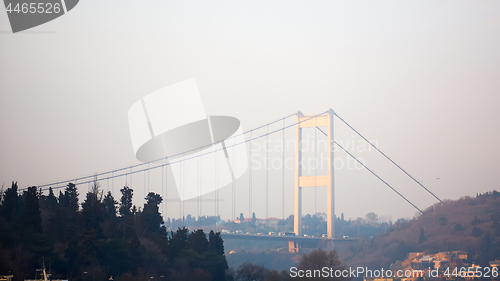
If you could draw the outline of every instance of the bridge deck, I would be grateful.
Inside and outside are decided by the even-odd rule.
[[[221,233],[221,237],[224,239],[230,239],[253,240],[259,240],[276,241],[280,241],[287,242],[285,241],[302,242],[317,242],[324,241],[345,242],[354,241],[359,239],[349,238],[331,238],[309,237],[290,236],[268,235],[263,235],[243,234]]]

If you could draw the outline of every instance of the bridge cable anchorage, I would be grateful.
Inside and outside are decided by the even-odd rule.
[[[335,113],[333,114],[336,116],[345,124],[351,129],[368,143],[386,158],[408,176],[423,188],[440,202],[442,202],[443,201],[439,198],[433,193],[418,181],[401,167],[380,150],[373,144],[356,130],[351,126],[348,123]]]
[[[416,209],[420,212],[423,213],[420,209],[405,197],[400,193],[397,191],[390,185],[380,177],[374,172],[365,165],[360,161],[353,155],[350,153],[339,144],[335,141],[334,140],[334,144],[335,144],[341,148],[342,150],[348,154],[355,160],[371,173],[385,184],[402,198],[406,201]],[[316,127],[319,130],[326,135],[320,128]]]
[[[150,162],[137,164],[122,168],[113,170],[107,172],[99,173],[74,179],[75,183],[76,181],[91,178],[91,179],[78,184],[87,184],[93,182],[93,178],[96,176],[100,176],[108,174],[113,174],[110,176],[101,178],[100,181],[110,178],[125,177],[126,182],[129,174],[131,175],[137,173],[143,172],[161,167],[161,165],[151,166],[153,167],[134,170],[131,169],[152,163],[155,163],[159,161],[164,159],[165,157]],[[254,137],[250,139],[237,143],[225,147],[227,148],[225,149],[246,143],[275,133],[284,130],[322,115],[327,113],[329,111],[325,111],[316,115],[308,117],[308,118],[298,122],[296,122],[283,128],[278,129],[262,135]],[[218,151],[223,149],[214,150],[206,153],[191,157],[187,158],[184,157],[186,153],[205,148],[214,145],[214,144],[207,145],[173,155],[166,159],[181,155],[184,156],[179,160],[166,164],[167,166],[170,165],[183,162],[194,158],[195,157],[207,155]],[[241,135],[248,133],[275,123],[283,119],[282,117],[280,119],[259,127],[240,134]],[[39,188],[52,186],[56,184],[56,181],[48,184],[38,185]],[[127,170],[128,169],[132,170],[128,173],[123,173],[116,175],[113,173]],[[58,181],[57,183],[69,183],[73,181],[73,180]],[[285,118],[286,119],[297,114],[297,112],[286,117]],[[26,189],[29,187],[24,187],[26,188],[18,189],[21,191]],[[65,186],[57,187],[56,189],[64,187]],[[237,135],[230,137],[231,138],[236,137]],[[46,189],[41,190],[48,190],[48,188],[44,188]]]

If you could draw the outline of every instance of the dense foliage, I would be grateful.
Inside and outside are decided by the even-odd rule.
[[[353,266],[368,266],[374,268],[386,267],[398,260],[404,260],[409,252],[423,252],[431,254],[443,251],[462,251],[468,253],[468,262],[487,267],[488,262],[500,258],[500,192],[493,191],[482,194],[478,194],[475,198],[465,197],[455,201],[447,200],[436,204],[428,208],[420,216],[409,221],[405,220],[399,220],[391,226],[385,234],[348,248],[345,252],[341,252],[340,255],[344,262]]]
[[[333,271],[339,270],[340,271],[345,269],[335,251],[330,252],[319,249],[315,249],[309,253],[302,254],[297,265],[292,267],[294,269],[289,272],[285,270],[280,271],[267,269],[264,265],[252,263],[243,263],[234,273],[235,281],[278,281],[301,280],[348,280],[351,278],[336,277],[334,276],[318,274],[314,275],[314,271],[320,272],[325,268],[331,269]]]
[[[119,202],[109,193],[104,195],[96,180],[87,194],[83,203],[79,204],[78,191],[75,185],[70,183],[56,196],[51,188],[46,196],[34,186],[20,192],[16,183],[2,193],[0,207],[0,274],[14,274],[14,280],[34,279],[37,268],[41,268],[42,262],[51,271],[53,279],[86,280],[123,280],[127,281],[142,280],[225,280],[228,267],[224,253],[224,248],[220,233],[210,232],[208,236],[201,230],[190,233],[187,228],[180,228],[175,232],[167,233],[165,227],[160,227],[163,220],[157,208],[162,201],[161,195],[153,193],[147,195],[143,208],[138,210],[132,203],[133,190],[126,186],[121,189],[121,197]]]

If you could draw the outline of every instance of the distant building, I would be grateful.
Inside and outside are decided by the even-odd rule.
[[[422,252],[410,252],[412,253],[408,253],[408,259],[411,260],[416,258],[419,257],[423,256],[426,253]]]
[[[264,224],[272,226],[276,226],[279,222],[282,219],[274,218],[268,218],[267,220],[266,218]]]
[[[445,268],[450,266],[450,261],[446,259],[438,259],[433,261],[434,263],[434,268],[436,269]]]
[[[496,260],[492,261],[489,261],[490,267],[495,267],[500,268],[500,260]]]
[[[3,275],[5,276],[0,276],[0,281],[11,281],[11,280],[13,277],[13,275]]]
[[[256,218],[256,224],[268,225],[272,226],[276,226],[281,219],[276,218],[272,218],[264,219]],[[244,218],[244,219],[242,222],[240,219],[236,219],[235,218],[234,223],[242,224],[241,223],[251,222],[253,220],[250,218]]]

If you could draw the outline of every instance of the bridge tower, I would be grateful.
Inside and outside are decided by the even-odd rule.
[[[335,220],[334,195],[334,128],[333,123],[334,113],[331,108],[325,115],[313,116],[304,116],[299,110],[297,114],[295,157],[295,172],[294,219],[294,231],[297,236],[302,236],[302,225],[301,221],[302,211],[302,187],[316,187],[327,186],[327,232],[328,238],[334,238],[335,234],[335,228],[334,224]],[[327,127],[327,174],[316,176],[302,176],[302,128],[307,128],[310,127]]]

